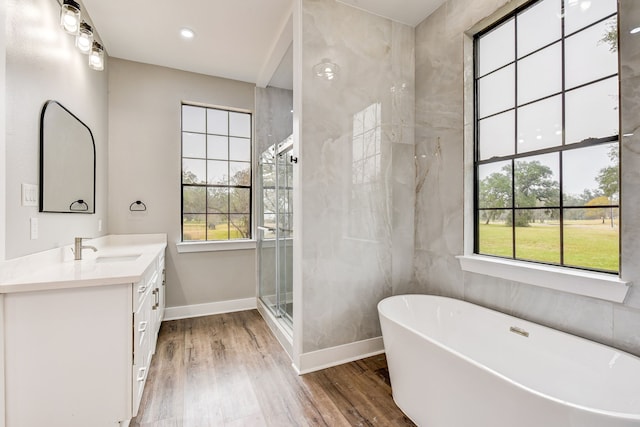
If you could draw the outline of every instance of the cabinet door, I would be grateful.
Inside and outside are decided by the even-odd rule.
[[[131,331],[131,315],[132,309],[131,288],[129,284],[10,294],[4,295],[5,348],[6,426],[41,426],[90,427],[113,426],[130,417],[131,398],[129,394],[132,344]]]

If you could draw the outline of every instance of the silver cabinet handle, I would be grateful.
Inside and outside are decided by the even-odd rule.
[[[140,382],[144,381],[147,368],[148,367],[143,367],[139,369],[137,378],[135,379],[139,382]]]
[[[139,323],[138,333],[139,332],[144,332],[146,329],[148,323],[147,321],[143,321]]]

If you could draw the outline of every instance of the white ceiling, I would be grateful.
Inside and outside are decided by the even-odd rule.
[[[335,0],[337,1],[369,12],[384,17],[415,27],[439,7],[447,0]]]
[[[163,0],[82,0],[85,7],[109,55],[114,57],[188,71],[254,83],[264,87],[274,78],[273,84],[282,87],[290,86],[291,76],[286,75],[291,59],[290,47],[293,31],[291,15],[294,0],[191,0],[187,1]],[[446,0],[336,0],[393,20],[415,26]],[[179,33],[184,26],[194,30],[196,35],[192,40],[181,39]]]

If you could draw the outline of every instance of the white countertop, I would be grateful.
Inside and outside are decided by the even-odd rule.
[[[5,261],[0,264],[0,294],[61,289],[79,287],[101,286],[128,283],[135,283],[141,280],[145,271],[158,255],[165,250],[167,243],[166,234],[138,234],[136,235],[110,235],[94,239],[85,240],[84,245],[94,246],[98,249],[96,253],[89,249],[83,249],[83,260],[75,260],[70,245]]]

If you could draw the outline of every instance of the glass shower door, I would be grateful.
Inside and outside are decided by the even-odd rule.
[[[260,156],[258,168],[258,208],[259,208],[257,237],[258,259],[259,296],[265,305],[272,310],[277,304],[277,299],[276,244],[277,203],[276,198],[276,167],[274,155],[267,150]]]
[[[291,147],[289,145],[288,150],[279,152],[277,159],[277,172],[278,178],[277,182],[278,204],[277,238],[278,246],[278,279],[280,312],[291,324],[293,315],[293,284],[292,275],[293,271],[292,266],[293,244],[293,208],[292,204],[293,200],[292,196],[293,188],[293,166],[290,159]]]
[[[258,201],[259,213],[258,238],[259,296],[275,317],[280,319],[291,328],[293,319],[293,287],[292,274],[293,222],[292,195],[293,169],[291,161],[291,150],[292,146],[291,137],[278,144],[270,147],[260,156],[259,165]]]

